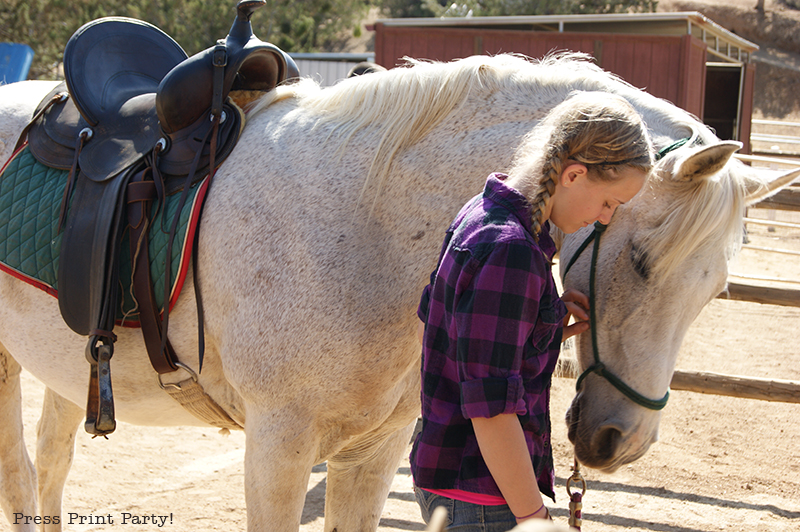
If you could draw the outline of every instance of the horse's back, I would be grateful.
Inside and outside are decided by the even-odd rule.
[[[0,86],[0,152],[2,159],[0,166],[5,163],[12,154],[20,132],[32,117],[33,112],[40,101],[54,86],[56,82],[48,81],[23,81]]]

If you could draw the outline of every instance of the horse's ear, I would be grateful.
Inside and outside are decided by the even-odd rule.
[[[703,147],[680,161],[676,170],[673,174],[673,179],[677,181],[693,182],[707,178],[721,171],[730,159],[732,155],[742,147],[742,143],[735,141],[722,141],[721,143]]]
[[[774,195],[797,179],[800,174],[800,167],[783,173],[777,173],[766,170],[758,173],[754,170],[755,176],[748,179],[746,186],[746,195],[745,204],[749,207]]]

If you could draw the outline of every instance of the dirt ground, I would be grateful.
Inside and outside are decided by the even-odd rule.
[[[589,488],[584,499],[584,531],[701,532],[724,531],[787,532],[800,530],[800,404],[778,403],[674,391],[663,414],[660,439],[643,458],[611,475],[585,470]],[[167,530],[171,532],[197,532],[246,529],[243,482],[244,435],[236,432],[225,438],[210,428],[142,428],[121,423],[109,440],[92,439],[81,430],[78,435],[75,461],[66,486],[63,508],[67,531],[119,531],[125,514],[167,516],[164,526],[126,524],[121,530]],[[723,300],[712,301],[692,326],[682,348],[678,368],[800,381],[800,309]],[[566,522],[569,507],[563,481],[570,475],[571,453],[563,417],[573,394],[573,380],[554,379],[552,406],[556,471],[558,476],[557,503],[549,505],[556,520]],[[402,461],[378,529],[383,532],[425,529],[413,496],[408,461]],[[800,280],[800,255],[770,253],[746,248],[732,269],[734,273]],[[325,464],[316,467],[310,479],[301,530],[305,532],[322,532],[325,482]],[[800,251],[800,230],[748,225],[750,245]],[[41,406],[42,386],[25,372],[24,379],[26,443],[31,454],[35,449],[35,426]],[[751,216],[800,222],[800,215],[770,211],[751,211]],[[115,524],[96,524],[110,514]],[[8,524],[1,521],[0,531],[10,530]]]

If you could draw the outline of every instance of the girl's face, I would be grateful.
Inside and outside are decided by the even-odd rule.
[[[564,233],[572,233],[599,220],[602,224],[608,224],[616,208],[632,199],[643,186],[646,174],[640,170],[628,167],[618,170],[618,179],[612,182],[593,180],[589,178],[587,166],[575,162],[565,168],[556,186],[556,190],[549,203],[549,220]]]

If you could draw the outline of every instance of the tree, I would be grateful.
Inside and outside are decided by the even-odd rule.
[[[211,46],[219,39],[226,36],[235,17],[237,0],[114,0],[3,0],[0,4],[0,40],[25,43],[34,48],[35,54],[29,77],[33,79],[57,79],[64,46],[74,32],[85,23],[104,16],[124,16],[146,21],[160,28],[173,38],[191,55]],[[262,40],[275,44],[287,52],[310,52],[330,49],[353,32],[367,11],[367,0],[267,0],[267,5],[257,10],[251,20],[255,35]]]
[[[381,9],[391,18],[421,18],[438,16],[426,5],[425,0],[378,0]]]
[[[273,2],[252,17],[254,28],[258,27],[257,34],[264,40],[268,40],[286,51],[299,52],[310,52],[334,49],[341,40],[351,36],[366,14],[368,7],[367,0],[269,0]]]

